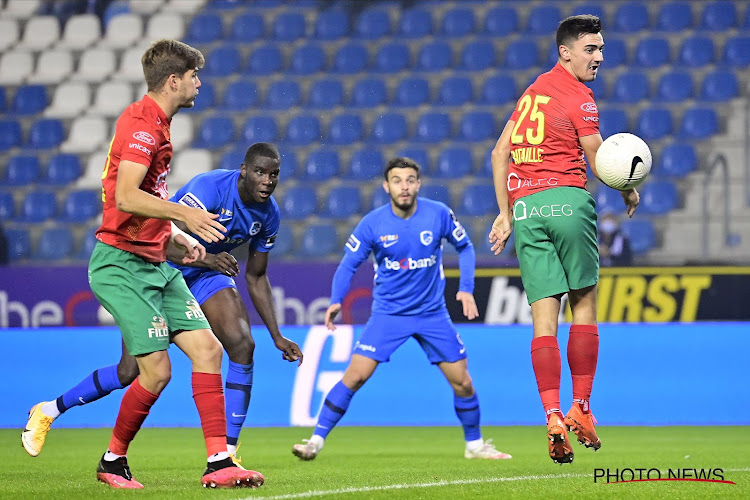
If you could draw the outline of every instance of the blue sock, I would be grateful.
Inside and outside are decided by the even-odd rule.
[[[111,365],[94,371],[77,385],[58,397],[56,401],[57,407],[61,414],[65,412],[69,408],[86,404],[97,400],[111,393],[112,391],[124,388],[119,380],[117,370],[118,365]]]
[[[325,439],[333,428],[343,416],[348,408],[354,392],[347,387],[340,380],[330,391],[327,395],[319,415],[317,424],[313,433]]]
[[[230,361],[225,384],[225,395],[227,426],[227,444],[236,446],[238,441],[241,429],[245,421],[250,401],[253,381],[253,374],[254,362],[244,365]]]
[[[466,398],[454,394],[454,404],[456,413],[463,427],[466,441],[473,441],[481,438],[480,423],[480,411],[478,397],[475,391],[473,396]]]

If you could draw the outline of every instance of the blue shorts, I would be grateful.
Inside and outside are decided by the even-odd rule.
[[[234,279],[217,271],[210,271],[199,274],[196,278],[185,280],[190,290],[196,299],[199,305],[201,305],[217,292],[222,289],[229,288],[237,288]]]
[[[353,354],[358,354],[372,359],[379,362],[385,362],[389,361],[391,354],[409,338],[414,337],[425,352],[430,362],[434,364],[442,362],[455,362],[466,358],[466,349],[458,333],[453,324],[447,311],[442,311],[434,314],[415,316],[372,314],[365,326],[362,335],[353,348]]]

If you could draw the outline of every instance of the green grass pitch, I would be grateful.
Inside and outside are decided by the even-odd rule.
[[[130,449],[129,461],[135,477],[146,486],[142,491],[112,491],[95,480],[95,467],[109,440],[110,429],[51,429],[43,453],[35,459],[28,456],[20,445],[20,429],[0,429],[0,498],[24,499],[61,498],[171,498],[187,499],[226,498],[241,499],[350,498],[401,499],[424,498],[503,498],[750,498],[750,428],[742,427],[599,427],[603,448],[595,453],[574,442],[575,462],[562,466],[552,463],[547,454],[544,427],[484,427],[484,437],[493,438],[499,449],[513,454],[513,460],[485,461],[464,459],[460,427],[363,427],[343,426],[334,430],[321,454],[313,462],[301,462],[291,454],[291,445],[309,436],[309,428],[244,428],[240,453],[244,466],[263,472],[267,483],[258,490],[203,490],[199,480],[206,461],[200,429],[142,429]],[[594,469],[659,469],[665,478],[668,469],[723,469],[724,480],[737,484],[684,481],[659,481],[607,484],[604,480],[594,483]]]

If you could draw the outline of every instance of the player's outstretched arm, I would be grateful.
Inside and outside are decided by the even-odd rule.
[[[491,249],[496,256],[503,250],[512,232],[511,213],[507,188],[507,179],[510,162],[510,138],[515,122],[509,119],[493,150],[491,156],[493,179],[499,210],[499,214],[493,224],[489,236],[489,241],[492,245]]]
[[[334,321],[341,309],[341,303],[335,303],[330,305],[326,312],[325,317],[325,325],[329,330],[334,331],[336,328]]]

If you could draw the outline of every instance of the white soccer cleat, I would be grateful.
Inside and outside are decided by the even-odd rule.
[[[472,451],[465,447],[464,457],[468,459],[487,459],[491,460],[512,459],[512,455],[499,451],[492,443],[492,439],[488,439],[483,444],[483,445],[476,450]]]
[[[46,436],[54,419],[44,414],[41,409],[46,402],[40,402],[29,410],[29,415],[27,423],[21,435],[22,440],[22,444],[24,448],[30,456],[35,457],[39,455],[45,442]]]
[[[302,444],[295,444],[292,451],[294,455],[301,459],[301,460],[308,461],[315,459],[320,450],[318,446],[310,440],[304,439]]]

